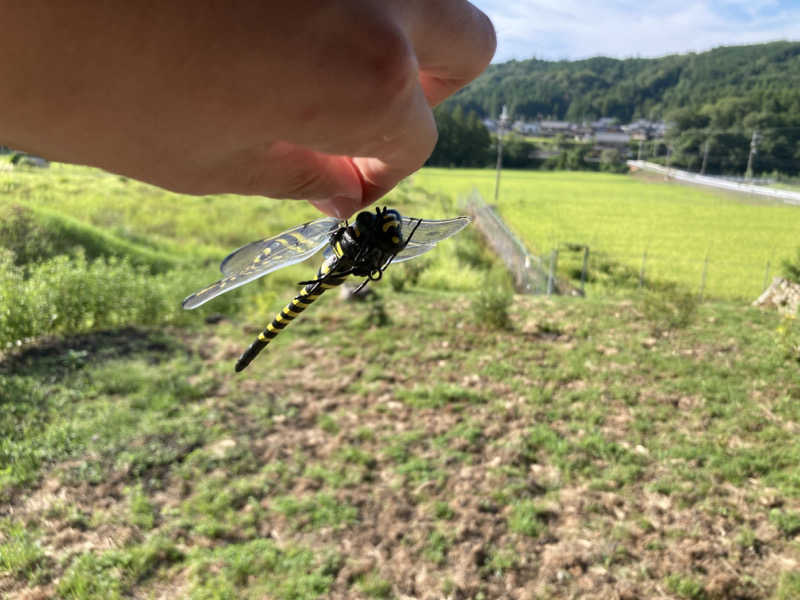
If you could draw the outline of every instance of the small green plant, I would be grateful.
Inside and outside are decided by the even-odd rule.
[[[388,270],[388,276],[390,284],[394,292],[402,292],[407,286],[413,286],[417,285],[421,275],[428,265],[427,260],[418,258],[407,262],[391,266]]]
[[[520,559],[518,554],[513,547],[506,547],[502,548],[490,548],[488,559],[484,565],[482,570],[488,574],[500,577],[505,573],[514,568],[518,565]]]
[[[688,600],[707,600],[708,596],[702,583],[690,577],[679,574],[672,574],[666,577],[666,586],[669,591],[681,598]]]
[[[383,599],[388,599],[392,597],[392,584],[381,577],[377,572],[371,571],[360,578],[357,585],[358,589],[368,598]]]
[[[800,362],[800,326],[797,322],[797,315],[793,314],[784,314],[776,331],[776,347],[785,359]]]
[[[150,501],[141,484],[131,487],[127,490],[131,515],[131,522],[138,527],[144,530],[148,530],[152,529],[155,523],[156,509]]]
[[[434,515],[436,519],[450,520],[455,517],[455,513],[451,507],[449,503],[442,501],[437,500],[434,504],[433,509]]]
[[[642,311],[652,324],[654,329],[659,332],[675,330],[684,328],[691,324],[695,317],[699,303],[697,296],[676,284],[664,284],[655,289],[647,290],[642,294],[641,305]]]
[[[546,524],[542,518],[547,511],[531,500],[524,500],[513,505],[511,512],[508,518],[508,528],[512,532],[531,537],[538,537],[546,530]]]
[[[368,327],[385,327],[391,323],[391,319],[385,307],[385,303],[383,297],[377,293],[373,293],[368,295],[366,302],[366,313],[363,319],[364,325]]]
[[[47,569],[48,559],[41,547],[32,534],[21,523],[6,521],[0,524],[0,531],[2,531],[2,542],[0,542],[0,573],[5,573],[17,579],[33,583],[41,583],[49,579],[49,573]]]
[[[785,572],[781,574],[775,595],[773,596],[774,600],[793,600],[800,597],[800,572],[794,571],[792,572]]]
[[[797,512],[785,511],[778,509],[773,509],[770,513],[769,517],[770,521],[774,524],[783,535],[790,538],[800,534],[800,513]]]
[[[800,247],[798,247],[794,259],[785,259],[782,261],[783,275],[785,278],[795,283],[800,283]]]
[[[5,248],[12,252],[15,264],[20,265],[36,262],[51,257],[54,253],[54,244],[47,232],[33,217],[33,212],[28,208],[18,205],[0,207],[0,247]]]
[[[493,329],[508,330],[513,327],[509,310],[513,302],[513,294],[507,279],[491,273],[484,281],[483,287],[475,296],[471,304],[471,310],[473,317],[478,324]]]
[[[451,541],[446,534],[439,530],[435,530],[430,533],[423,552],[423,556],[427,559],[439,565],[444,564],[446,560]]]

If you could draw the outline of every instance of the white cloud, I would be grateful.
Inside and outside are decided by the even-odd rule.
[[[689,0],[683,4],[662,0],[655,0],[645,3],[626,0],[608,0],[597,3],[575,0],[474,0],[475,4],[492,17],[498,32],[498,50],[495,61],[503,61],[512,58],[578,58],[600,55],[621,57],[638,56],[658,56],[673,53],[705,50],[716,46],[755,43],[780,39],[800,39],[800,6],[793,2],[780,3],[776,0]]]

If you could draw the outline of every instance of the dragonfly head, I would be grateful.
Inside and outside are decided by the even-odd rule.
[[[365,211],[358,214],[353,226],[355,234],[359,237],[363,235],[384,252],[388,254],[393,254],[402,248],[401,216],[396,210],[385,208],[371,212]]]

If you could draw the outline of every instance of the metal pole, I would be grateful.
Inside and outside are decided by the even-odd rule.
[[[547,296],[552,295],[555,285],[555,275],[558,257],[558,249],[556,248],[551,252],[550,263],[547,285]]]
[[[588,266],[589,254],[589,246],[584,246],[584,253],[582,269],[581,274],[581,291],[585,296],[585,284],[587,277]]]
[[[701,281],[700,293],[699,296],[701,302],[704,296],[704,292],[706,284],[707,273],[709,260],[708,252],[705,257],[704,264]]]
[[[709,148],[709,141],[707,138],[704,147],[704,151],[702,164],[700,174],[704,175],[706,171],[707,163]]]
[[[639,286],[641,289],[644,285],[645,269],[646,265],[647,253],[646,249],[643,253],[642,262],[640,270],[639,282]]]
[[[498,121],[497,150],[496,179],[494,195],[494,202],[497,206],[499,199],[500,180],[502,167],[502,147],[504,131],[509,119],[506,105],[504,105]]]
[[[746,180],[751,180],[753,175],[752,166],[753,168],[753,160],[757,150],[758,134],[757,130],[754,130],[751,138],[750,149],[746,171],[745,176]]]

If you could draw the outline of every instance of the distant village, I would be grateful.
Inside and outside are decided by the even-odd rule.
[[[587,143],[594,143],[595,147],[620,148],[628,148],[631,142],[654,140],[663,138],[666,130],[666,123],[659,121],[652,121],[645,119],[639,119],[628,124],[619,124],[617,119],[605,117],[591,122],[574,123],[569,121],[547,120],[530,121],[518,120],[506,126],[510,130],[523,136],[540,137],[554,137],[560,135],[575,141]],[[499,127],[500,119],[483,119],[484,124],[490,132],[496,133]]]

